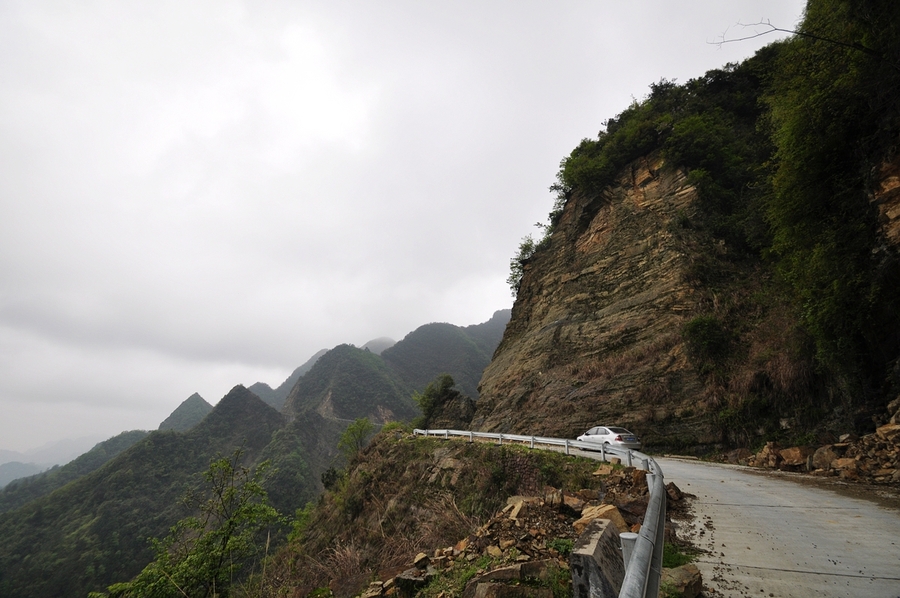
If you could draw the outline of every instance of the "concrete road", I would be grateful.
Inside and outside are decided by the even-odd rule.
[[[677,522],[679,537],[689,536],[695,545],[706,552],[697,562],[703,576],[706,597],[754,596],[788,598],[900,598],[900,512],[866,500],[846,497],[828,489],[797,482],[783,476],[772,476],[738,467],[660,457],[658,461],[667,483],[673,481],[682,491],[696,496],[691,501],[694,518],[692,522]]]

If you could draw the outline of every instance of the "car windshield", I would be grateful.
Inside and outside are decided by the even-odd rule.
[[[626,434],[630,435],[631,433],[627,430],[623,428],[615,427],[610,427],[609,429],[612,433],[621,434]]]

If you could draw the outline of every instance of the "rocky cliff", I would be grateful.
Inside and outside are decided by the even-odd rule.
[[[696,311],[700,298],[690,281],[696,253],[684,228],[696,209],[697,193],[680,170],[668,167],[658,154],[633,162],[613,185],[594,198],[577,193],[568,201],[546,249],[540,250],[526,263],[511,320],[480,385],[480,397],[473,425],[475,429],[571,437],[600,422],[631,426],[640,434],[663,434],[674,426],[689,426],[702,442],[709,433],[690,423],[703,385],[686,357],[680,333],[688,315]]]

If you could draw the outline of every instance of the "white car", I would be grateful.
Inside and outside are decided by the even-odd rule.
[[[599,444],[605,444],[628,449],[639,450],[642,446],[639,438],[628,430],[620,427],[597,426],[592,428],[583,434],[577,437],[577,440]]]

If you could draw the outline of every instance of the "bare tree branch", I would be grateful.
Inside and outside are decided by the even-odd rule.
[[[745,41],[761,37],[776,32],[786,33],[815,40],[858,51],[873,57],[880,61],[886,62],[896,70],[900,70],[900,65],[886,59],[882,53],[872,48],[866,46],[858,42],[848,43],[838,40],[821,36],[804,31],[780,28],[773,25],[769,19],[765,19],[758,22],[749,24],[737,23],[742,28],[752,27],[767,27],[767,30],[743,37],[730,39],[726,39],[727,31],[723,33],[719,41],[707,43],[721,47],[724,44]]]

